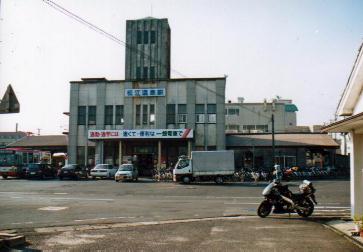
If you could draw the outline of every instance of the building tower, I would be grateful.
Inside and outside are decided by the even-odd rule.
[[[127,20],[126,25],[126,41],[127,45],[126,49],[125,72],[125,81],[135,81],[139,80],[144,81],[157,80],[170,79],[170,28],[167,19],[158,19],[150,17],[144,19],[134,20]]]

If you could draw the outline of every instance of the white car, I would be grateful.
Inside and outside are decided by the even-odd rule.
[[[90,172],[91,177],[94,179],[97,177],[106,178],[112,178],[114,177],[116,172],[117,172],[117,167],[112,166],[114,165],[104,164],[97,164]]]
[[[134,165],[130,164],[122,164],[116,173],[115,176],[115,181],[117,182],[121,180],[133,180],[137,181],[138,179],[138,171],[136,167]]]

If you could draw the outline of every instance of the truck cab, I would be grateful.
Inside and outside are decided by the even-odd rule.
[[[173,180],[174,182],[178,181],[182,181],[185,183],[189,183],[190,181],[190,177],[192,174],[192,164],[191,159],[190,159],[186,156],[180,156],[178,160],[173,171]]]

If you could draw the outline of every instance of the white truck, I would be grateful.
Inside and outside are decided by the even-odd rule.
[[[218,184],[221,184],[233,176],[235,172],[234,157],[234,151],[223,150],[221,151],[191,151],[191,158],[184,156],[179,157],[178,161],[173,171],[173,180],[176,182],[182,182],[187,184],[193,181],[214,181]]]

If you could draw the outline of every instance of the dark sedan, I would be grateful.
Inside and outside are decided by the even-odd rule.
[[[31,163],[33,164],[28,164],[26,168],[26,173],[25,173],[27,178],[38,178],[42,179],[52,177],[50,178],[55,178],[56,174],[56,170],[48,164],[38,163]]]
[[[75,179],[84,178],[88,178],[87,174],[87,170],[79,165],[75,164],[70,164],[63,166],[58,172],[58,176],[61,181],[64,178],[70,178]]]

